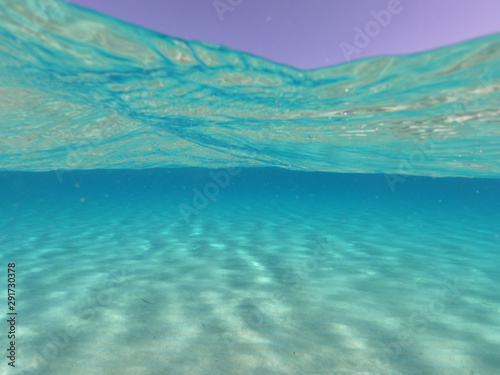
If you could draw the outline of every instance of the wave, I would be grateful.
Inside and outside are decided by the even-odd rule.
[[[304,71],[216,45],[184,40],[150,31],[95,12],[57,1],[0,0],[0,94],[0,170],[39,171],[78,169],[137,169],[167,167],[279,167],[297,170],[360,173],[380,173],[448,177],[500,177],[500,69],[500,34],[418,54],[372,58],[321,69]]]

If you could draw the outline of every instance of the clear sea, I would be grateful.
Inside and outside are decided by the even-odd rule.
[[[0,0],[0,263],[3,268],[0,374],[101,375],[225,374],[342,375],[499,375],[500,367],[500,34],[418,54],[373,58],[306,72],[219,46],[162,35],[82,8],[51,0]]]

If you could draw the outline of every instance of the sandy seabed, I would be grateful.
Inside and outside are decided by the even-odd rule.
[[[498,215],[494,209],[487,215],[458,205],[408,204],[388,198],[364,200],[281,194],[255,195],[227,191],[186,221],[179,215],[178,204],[190,195],[180,196],[91,197],[15,203],[2,213],[2,264],[16,261],[18,313],[16,369],[3,365],[0,374],[121,374],[272,374],[497,375],[500,368],[500,297],[494,286],[499,284]]]

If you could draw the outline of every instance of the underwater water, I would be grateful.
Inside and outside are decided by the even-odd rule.
[[[80,8],[56,1],[0,1],[0,259],[5,272],[1,347],[4,351],[0,374],[270,374],[497,375],[500,371],[500,257],[500,34],[421,54],[374,58],[312,71],[302,71],[222,47],[165,36]],[[7,286],[7,273],[14,274],[15,287]]]

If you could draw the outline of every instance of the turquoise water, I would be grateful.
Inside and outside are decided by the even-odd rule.
[[[0,1],[0,192],[0,264],[16,263],[16,369],[4,356],[0,374],[264,374],[497,375],[500,370],[500,298],[497,292],[500,242],[500,72],[500,34],[417,55],[375,58],[313,71],[301,71],[218,46],[168,37],[57,1]],[[5,321],[1,348],[10,348]]]

